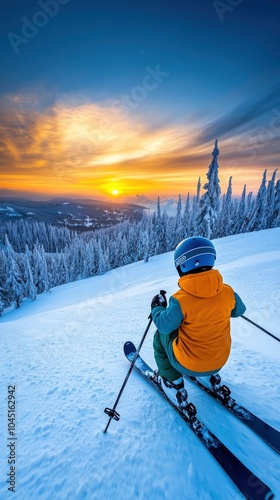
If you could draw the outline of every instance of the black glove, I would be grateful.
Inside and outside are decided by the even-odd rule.
[[[166,292],[167,291],[161,290],[160,289],[160,294],[155,295],[152,300],[151,305],[151,309],[152,309],[157,306],[161,306],[165,308],[167,307]]]

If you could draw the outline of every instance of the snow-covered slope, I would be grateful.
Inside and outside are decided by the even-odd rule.
[[[19,310],[6,313],[0,320],[1,371],[0,415],[0,499],[11,498],[12,493],[8,491],[7,386],[16,384],[16,471],[17,483],[14,498],[22,500],[45,499],[180,499],[233,499],[242,498],[238,490],[176,413],[136,373],[132,373],[119,404],[120,421],[111,423],[108,434],[102,433],[108,420],[102,409],[106,406],[112,406],[129,367],[122,350],[124,341],[132,340],[138,345],[147,324],[151,298],[163,287],[170,295],[178,288],[172,253],[151,258],[148,263],[138,262],[97,277],[58,287],[49,294],[39,296],[35,303],[25,302]],[[225,281],[233,286],[247,305],[246,315],[275,334],[279,335],[280,228],[220,239],[215,242],[218,255],[216,267],[222,272]],[[280,406],[280,344],[239,317],[232,321],[233,346],[230,360],[221,373],[232,388],[234,397],[272,425],[280,430],[279,410]],[[197,405],[198,415],[251,470],[266,482],[280,500],[279,469],[279,456],[248,429],[192,384],[188,383],[190,399]],[[153,327],[142,348],[143,357],[154,367],[152,345]]]

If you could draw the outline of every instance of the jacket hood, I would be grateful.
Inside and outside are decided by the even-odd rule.
[[[222,289],[223,283],[223,279],[221,275],[218,270],[210,270],[195,274],[191,274],[181,277],[178,282],[179,287],[186,292],[194,296],[204,298],[209,298],[217,295]]]

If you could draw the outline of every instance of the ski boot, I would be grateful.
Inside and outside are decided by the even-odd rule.
[[[221,386],[221,378],[219,374],[217,373],[215,374],[213,374],[210,378],[210,383],[212,387],[215,391],[219,390]]]
[[[204,376],[190,377],[194,379],[195,380],[196,379],[203,385],[208,388],[208,389],[217,391],[220,387],[221,382],[221,378],[219,374],[213,374],[215,375],[208,376]]]
[[[169,399],[177,406],[183,409],[187,408],[188,403],[187,398],[188,398],[188,394],[185,388],[184,389],[184,384],[183,377],[180,378],[171,382],[164,378],[159,376],[158,380],[163,390]]]
[[[215,374],[210,377],[210,382],[213,389],[216,392],[220,395],[225,402],[228,402],[230,397],[231,392],[229,388],[225,385],[222,385],[221,382],[221,378],[219,374],[217,374],[219,373]]]

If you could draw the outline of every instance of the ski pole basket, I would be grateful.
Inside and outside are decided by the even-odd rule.
[[[120,414],[115,410],[108,407],[107,406],[104,410],[105,413],[111,418],[117,421],[121,420],[120,419]]]

